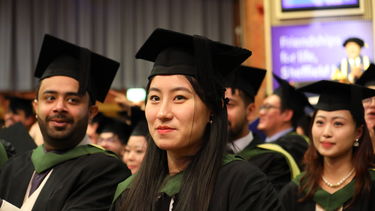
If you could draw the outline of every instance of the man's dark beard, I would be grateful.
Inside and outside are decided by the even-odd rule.
[[[70,117],[66,115],[62,114],[58,114],[50,117],[45,118],[48,120],[44,121],[38,118],[38,123],[44,139],[44,141],[57,150],[62,150],[72,148],[76,146],[82,140],[86,133],[88,122],[88,116],[84,117],[78,121],[74,123],[73,119]],[[73,126],[70,131],[66,131],[66,132],[67,133],[60,137],[54,135],[47,131],[49,130],[47,126],[48,122],[52,119],[56,118],[61,119],[71,124],[73,124]],[[59,131],[58,129],[55,131]]]

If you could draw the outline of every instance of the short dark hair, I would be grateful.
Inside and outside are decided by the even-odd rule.
[[[9,101],[9,107],[8,107],[11,112],[17,114],[20,110],[23,111],[24,111],[26,117],[30,117],[34,116],[34,112],[32,104],[32,101],[28,99],[16,97],[8,97]]]
[[[38,84],[37,82],[36,90],[36,94],[35,99],[38,99],[39,95],[39,92],[41,84],[43,80],[39,80]],[[96,102],[90,93],[91,92],[88,92],[89,96],[89,106],[95,105],[96,103]]]
[[[238,90],[239,95],[243,102],[244,102],[245,106],[247,106],[252,103],[254,103],[255,99],[255,97],[253,96],[248,95],[247,93],[240,89],[235,88],[231,88],[231,93],[234,94],[235,94],[235,91]]]
[[[295,128],[298,126],[298,123],[301,117],[305,114],[304,109],[305,108],[291,108],[291,106],[288,106],[287,101],[288,99],[283,98],[281,95],[276,94],[280,99],[280,108],[281,112],[283,112],[287,110],[292,110],[293,112],[293,114],[291,120],[292,127]]]

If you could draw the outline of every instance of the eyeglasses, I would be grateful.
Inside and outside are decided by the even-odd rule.
[[[114,136],[107,138],[101,138],[101,136],[98,140],[98,143],[106,142],[113,143],[117,141],[118,139]]]
[[[275,109],[277,109],[281,108],[273,105],[267,104],[263,104],[265,105],[261,105],[259,109],[259,110],[263,110],[267,111],[274,108]]]
[[[375,102],[375,97],[371,97],[369,98],[364,99],[363,98],[362,103],[368,105],[372,103],[374,100]]]

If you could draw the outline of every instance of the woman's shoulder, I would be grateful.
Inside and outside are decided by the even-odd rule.
[[[281,210],[281,204],[279,203],[277,195],[271,183],[267,179],[263,172],[262,172],[255,166],[248,161],[231,156],[236,159],[229,159],[228,162],[224,163],[219,172],[216,182],[212,199],[215,203],[211,203],[211,210],[223,210],[219,208],[225,207],[229,210]]]
[[[125,190],[129,188],[130,185],[134,178],[134,175],[132,175],[126,179],[118,184],[118,186],[117,186],[113,201],[117,201],[116,200]]]
[[[221,179],[227,181],[234,181],[232,180],[242,183],[246,183],[250,182],[251,183],[260,180],[266,180],[266,177],[262,171],[257,167],[248,161],[244,160],[241,158],[231,155],[229,155],[233,158],[224,163],[219,172],[218,179]]]
[[[231,154],[226,154],[223,159],[223,165],[221,171],[241,172],[242,172],[246,173],[254,169],[256,169],[260,171],[257,167],[249,162],[250,161],[245,160],[239,156],[238,156]]]

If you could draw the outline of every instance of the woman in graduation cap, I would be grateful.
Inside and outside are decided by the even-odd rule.
[[[224,156],[227,139],[227,131],[228,127],[224,94],[225,90],[220,82],[219,77],[239,66],[252,53],[247,50],[211,41],[199,36],[192,36],[162,29],[156,29],[138,52],[136,57],[155,62],[149,78],[148,91],[145,111],[151,138],[143,163],[137,174],[119,185],[115,197],[115,204],[116,210],[233,210],[279,210],[281,206],[271,185],[260,171],[247,162],[229,155]]]
[[[281,191],[280,196],[286,210],[325,210],[329,211],[342,210],[375,210],[375,199],[375,173],[372,168],[372,146],[367,127],[364,119],[363,112],[362,100],[368,97],[375,96],[375,90],[369,89],[355,85],[344,84],[331,81],[320,81],[299,89],[302,91],[320,94],[319,100],[316,106],[316,110],[313,116],[311,135],[312,141],[305,155],[305,171]]]

